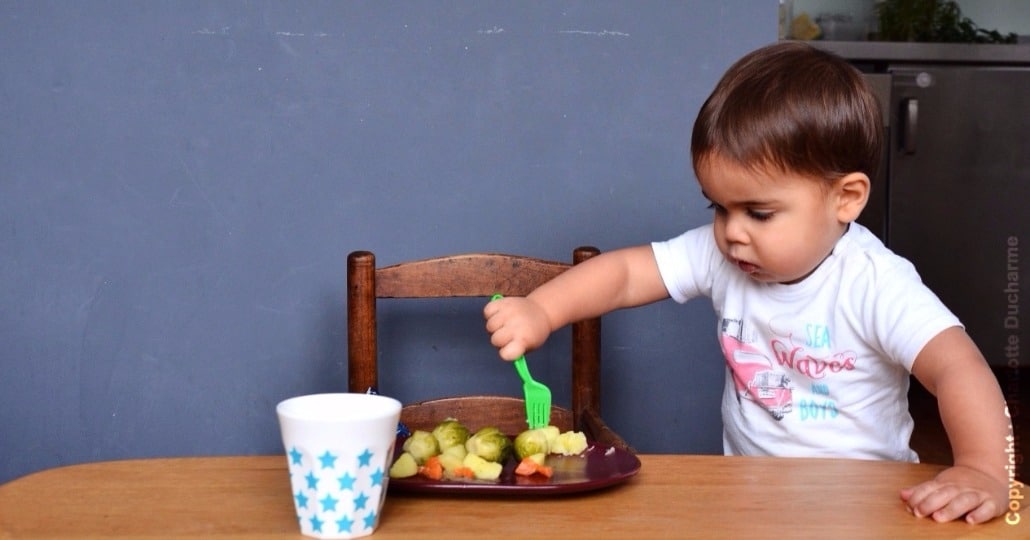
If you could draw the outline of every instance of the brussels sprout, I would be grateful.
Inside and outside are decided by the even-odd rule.
[[[482,428],[470,437],[465,444],[468,453],[477,455],[488,461],[495,462],[501,462],[507,457],[511,450],[512,444],[511,440],[496,427],[491,426]]]
[[[437,440],[441,452],[453,446],[464,446],[469,437],[469,433],[468,429],[454,418],[448,418],[439,424],[433,429],[432,434]]]
[[[535,454],[548,454],[550,447],[546,428],[539,428],[524,431],[517,435],[514,441],[514,450],[519,460]]]
[[[424,464],[428,458],[440,453],[439,445],[435,437],[430,432],[422,430],[415,430],[409,438],[403,443],[403,450],[411,454],[418,464]]]

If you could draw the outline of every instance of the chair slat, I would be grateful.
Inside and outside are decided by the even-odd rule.
[[[570,264],[499,254],[468,254],[422,260],[380,268],[376,273],[375,293],[378,298],[426,298],[488,296],[497,293],[513,296],[525,296],[537,287],[569,268]]]

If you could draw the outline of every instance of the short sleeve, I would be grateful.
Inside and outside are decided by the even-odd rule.
[[[894,258],[888,261],[879,261],[870,285],[875,288],[875,294],[869,295],[872,302],[866,301],[867,316],[879,346],[887,356],[896,360],[910,372],[916,357],[931,339],[948,328],[962,325],[960,321],[943,303],[936,294],[923,283],[915,268],[909,261],[899,258]],[[856,287],[852,289],[853,294],[862,294],[861,289]]]
[[[663,281],[670,297],[681,304],[700,295],[711,296],[713,272],[714,265],[723,260],[716,246],[711,225],[706,225],[686,232],[670,240],[651,243],[657,265]]]

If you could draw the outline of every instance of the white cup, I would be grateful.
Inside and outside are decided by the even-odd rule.
[[[392,461],[401,406],[399,401],[385,396],[355,393],[331,393],[300,396],[284,400],[276,408],[290,475],[290,482],[300,531],[303,535],[319,538],[356,538],[371,535],[378,525],[388,485],[388,469]]]

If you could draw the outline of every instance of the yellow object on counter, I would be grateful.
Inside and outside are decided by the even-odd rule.
[[[813,40],[817,38],[821,35],[821,29],[816,23],[811,20],[807,13],[802,13],[794,18],[791,24],[791,30],[790,34],[793,39],[804,40]]]

